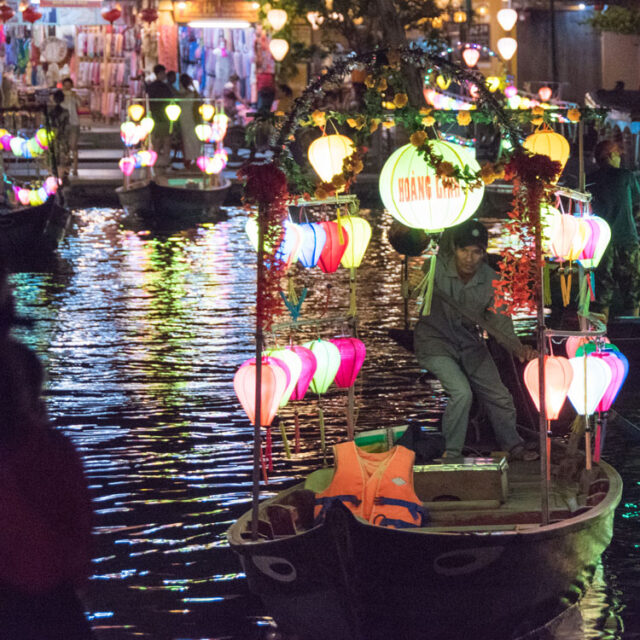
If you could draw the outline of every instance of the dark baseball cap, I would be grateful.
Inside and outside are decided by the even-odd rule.
[[[479,246],[486,251],[488,244],[488,232],[484,225],[476,220],[469,220],[453,228],[453,243],[456,248],[461,248],[474,245]]]

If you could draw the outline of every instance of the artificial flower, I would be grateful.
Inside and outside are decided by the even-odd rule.
[[[311,117],[315,126],[322,127],[326,126],[326,117],[324,112],[319,110],[315,110],[311,115]]]
[[[471,122],[471,115],[469,111],[463,110],[464,111],[459,111],[457,117],[457,121],[460,126],[466,126],[470,124]]]
[[[421,147],[424,143],[427,137],[427,133],[421,130],[417,130],[410,137],[410,143],[416,147]]]
[[[579,110],[574,108],[567,110],[567,118],[572,122],[579,122],[581,118],[581,114]]]
[[[408,103],[408,97],[406,93],[398,93],[396,94],[395,94],[393,102],[396,107],[401,108],[405,107]]]
[[[427,116],[423,118],[422,119],[422,124],[425,126],[432,126],[434,125],[436,121],[434,117],[432,116]]]

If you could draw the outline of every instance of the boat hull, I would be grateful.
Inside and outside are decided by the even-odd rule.
[[[613,469],[603,464],[611,485],[606,499],[586,513],[558,523],[519,530],[446,532],[442,531],[399,531],[360,523],[342,505],[333,509],[325,524],[297,536],[267,542],[241,543],[233,527],[229,532],[232,549],[240,556],[251,590],[260,596],[283,632],[295,632],[304,640],[345,639],[432,638],[511,638],[555,616],[565,600],[577,600],[576,582],[584,581],[611,540],[614,510],[621,496],[621,481]]]
[[[154,213],[150,182],[146,181],[142,182],[136,182],[125,188],[124,186],[115,189],[121,205],[127,214],[144,217]]]
[[[9,260],[52,253],[56,249],[66,233],[70,218],[70,211],[59,203],[56,196],[51,196],[46,202],[41,205],[10,210],[0,211],[0,255]]]

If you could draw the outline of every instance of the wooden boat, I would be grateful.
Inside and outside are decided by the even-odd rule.
[[[260,538],[253,541],[250,532],[251,511],[240,518],[228,531],[229,544],[240,557],[251,591],[259,595],[282,631],[296,634],[302,640],[368,640],[396,638],[513,638],[555,617],[566,605],[577,600],[598,559],[611,540],[614,511],[621,497],[622,481],[614,469],[602,461],[591,470],[588,484],[554,484],[548,525],[541,525],[539,462],[507,462],[495,459],[466,460],[460,464],[434,464],[414,467],[415,490],[432,516],[429,524],[418,529],[398,530],[371,525],[358,519],[339,502],[331,508],[323,525],[312,526],[314,492],[320,492],[330,481],[332,469],[322,469],[312,473],[305,481],[278,494],[260,506]]]
[[[219,185],[209,186],[201,176],[177,176],[175,177],[159,177],[154,180],[133,182],[128,186],[119,187],[116,191],[122,206],[128,214],[138,216],[147,221],[152,221],[158,224],[172,224],[214,221],[220,219],[221,209],[231,185],[229,180],[222,178]]]
[[[71,214],[57,195],[53,195],[40,205],[17,208],[0,208],[0,255],[9,260],[20,259],[26,256],[34,256],[52,252],[56,249],[66,233]]]

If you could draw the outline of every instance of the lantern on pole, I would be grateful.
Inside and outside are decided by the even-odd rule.
[[[302,266],[309,268],[316,266],[326,242],[327,237],[327,233],[324,227],[318,223],[307,223],[298,224],[302,237],[298,259]]]
[[[603,218],[596,216],[588,216],[583,219],[591,226],[591,234],[590,238],[578,260],[581,265],[584,269],[595,269],[599,264],[605,251],[609,244],[611,237],[611,229],[609,225]]]
[[[544,356],[545,400],[545,420],[556,420],[566,399],[573,376],[573,369],[568,359],[560,356]],[[538,411],[540,411],[539,359],[537,358],[528,363],[524,371],[524,380],[528,391]]]
[[[371,226],[365,219],[357,216],[349,216],[341,218],[342,229],[347,231],[349,239],[346,250],[341,259],[342,266],[350,270],[350,300],[349,315],[354,317],[357,313],[356,300],[356,268],[360,266],[362,259],[367,248],[371,237]]]
[[[138,103],[134,103],[129,106],[128,111],[129,116],[133,122],[139,122],[144,115],[145,111],[145,107]]]
[[[522,145],[533,154],[546,155],[554,161],[560,162],[561,170],[556,178],[556,182],[565,166],[570,154],[570,147],[569,143],[565,137],[548,128],[544,128],[528,136]]]
[[[497,40],[497,45],[498,51],[503,60],[508,61],[512,59],[516,51],[518,46],[517,42],[514,38],[510,37],[504,37]]]
[[[336,271],[347,248],[349,241],[348,233],[343,228],[341,229],[336,221],[324,221],[319,224],[324,228],[326,235],[326,241],[317,264],[320,269],[326,273],[332,273]]]
[[[165,113],[170,122],[170,133],[173,129],[173,124],[179,119],[181,112],[181,107],[175,103],[171,103],[165,107]]]
[[[569,400],[578,414],[586,416],[593,414],[604,395],[612,379],[611,367],[602,359],[589,355],[569,359],[573,372],[573,377],[568,393]]]
[[[292,345],[287,348],[292,351],[300,358],[301,364],[301,372],[290,398],[291,401],[295,401],[302,400],[305,396],[317,368],[317,360],[315,355],[309,348],[298,345]],[[294,411],[295,435],[295,452],[300,453],[300,435],[298,409],[295,406]]]
[[[342,174],[344,160],[354,152],[355,148],[351,139],[346,136],[338,134],[327,135],[325,134],[313,141],[309,147],[308,152],[308,157],[311,164],[314,169],[323,182],[330,182],[336,174]]]
[[[396,150],[386,162],[380,175],[379,186],[382,201],[392,216],[406,226],[433,232],[457,225],[471,217],[478,207],[483,197],[484,186],[471,189],[463,182],[456,182],[451,186],[445,186],[414,145],[408,144]],[[468,149],[456,144],[440,140],[429,143],[433,152],[460,169],[467,167],[471,172],[478,172],[480,167],[474,156]]]

